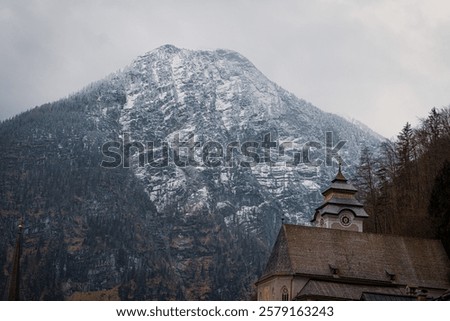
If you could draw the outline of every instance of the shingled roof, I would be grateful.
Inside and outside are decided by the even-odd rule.
[[[389,286],[373,286],[357,284],[350,284],[339,282],[334,282],[318,280],[309,280],[302,290],[297,295],[294,299],[296,300],[311,299],[322,299],[335,300],[336,298],[340,298],[344,300],[387,300],[391,301],[394,300],[414,300],[416,297],[408,296],[404,296],[400,288]]]
[[[331,184],[329,188],[322,192],[323,195],[326,195],[330,190],[334,190],[341,191],[341,192],[353,194],[357,192],[357,189],[350,183],[348,181],[345,177],[341,171],[341,167],[339,167],[339,170],[335,178],[333,179]]]
[[[281,229],[262,278],[260,280],[265,279],[273,275],[302,275],[312,277],[335,278],[351,280],[363,280],[382,283],[387,282],[439,289],[445,289],[450,288],[450,262],[442,245],[439,240],[356,232],[332,229],[293,225],[283,225]]]

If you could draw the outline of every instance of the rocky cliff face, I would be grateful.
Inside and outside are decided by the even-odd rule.
[[[287,92],[269,80],[244,57],[232,50],[190,51],[167,45],[139,57],[131,65],[67,98],[33,109],[0,124],[0,241],[2,252],[0,256],[0,288],[7,288],[17,221],[22,216],[25,221],[22,278],[22,295],[24,299],[187,299],[230,300],[250,297],[253,283],[264,265],[283,218],[292,223],[307,223],[321,199],[320,193],[335,173],[333,166],[339,160],[345,162],[351,178],[351,165],[357,164],[361,145],[376,145],[380,139],[368,130],[319,109]]]

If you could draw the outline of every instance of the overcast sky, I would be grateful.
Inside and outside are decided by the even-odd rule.
[[[293,1],[271,0],[238,1],[226,0],[195,1],[139,0],[108,1],[94,0],[70,1],[44,0],[38,1],[0,0],[0,119],[8,118],[31,107],[62,98],[103,77],[129,64],[135,58],[164,44],[169,44],[188,49],[209,49],[224,48],[238,51],[254,63],[266,76],[297,96],[310,102],[323,110],[355,118],[386,137],[394,137],[407,121],[417,125],[418,118],[426,117],[431,107],[442,107],[450,104],[450,1],[442,0],[405,1],[381,0],[354,1],[348,0],[299,0]]]

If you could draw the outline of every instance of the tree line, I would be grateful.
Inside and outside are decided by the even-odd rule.
[[[442,108],[433,108],[427,118],[422,119],[417,127],[413,128],[410,123],[406,123],[394,141],[388,140],[383,141],[378,150],[372,150],[367,147],[362,149],[358,171],[358,179],[356,183],[360,191],[359,195],[364,202],[366,210],[370,216],[364,229],[369,232],[409,236],[437,238],[441,239],[448,253],[450,254],[450,106]]]

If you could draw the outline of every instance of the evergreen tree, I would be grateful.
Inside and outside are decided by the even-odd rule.
[[[400,133],[397,137],[396,149],[399,163],[398,164],[400,168],[404,168],[408,166],[409,162],[413,159],[413,130],[409,122],[407,122]]]

